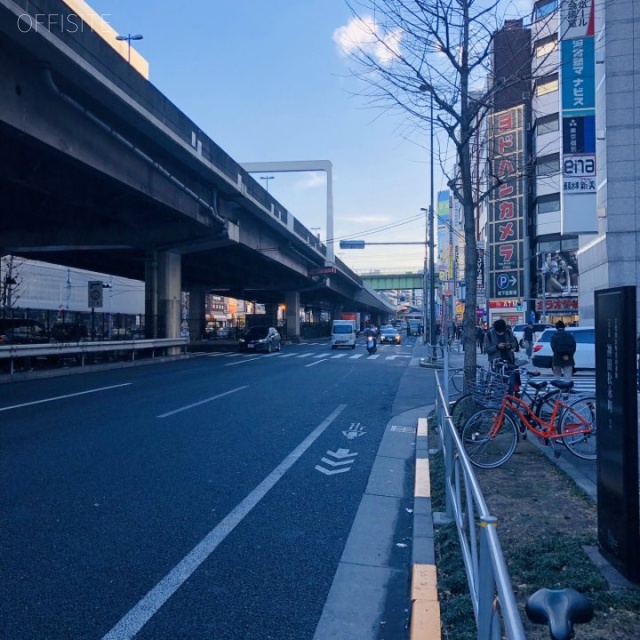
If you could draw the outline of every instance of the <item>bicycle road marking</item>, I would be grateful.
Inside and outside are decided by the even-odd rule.
[[[248,388],[248,385],[242,386],[206,399],[200,401],[157,416],[157,418],[165,418],[176,414],[196,407],[229,395],[235,393],[244,389]]]
[[[341,404],[324,420],[241,502],[213,529],[154,587],[104,636],[102,640],[123,640],[133,638],[166,602],[215,550],[244,518],[251,512],[284,475],[318,438],[335,420],[347,405]]]
[[[15,405],[0,408],[0,412],[41,404],[84,395],[114,389],[131,385],[133,383],[123,383],[120,384],[104,387],[63,395]]]

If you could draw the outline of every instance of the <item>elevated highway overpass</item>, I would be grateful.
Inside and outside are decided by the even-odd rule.
[[[192,319],[204,316],[204,294],[209,293],[266,303],[268,309],[286,302],[288,330],[293,336],[299,333],[299,307],[303,305],[335,311],[350,310],[379,314],[391,312],[393,307],[341,261],[237,163],[121,56],[106,40],[86,25],[76,32],[64,27],[72,11],[62,0],[0,0],[0,206],[2,213],[1,252],[145,281],[148,337],[176,337],[180,328],[180,291],[190,291]],[[35,16],[57,15],[59,19],[46,23]]]

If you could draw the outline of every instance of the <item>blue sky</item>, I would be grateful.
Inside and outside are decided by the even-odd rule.
[[[334,230],[336,238],[362,238],[372,242],[425,241],[425,221],[420,208],[429,206],[429,140],[399,112],[385,113],[368,106],[358,82],[333,37],[337,30],[348,25],[352,16],[344,0],[239,0],[232,2],[205,0],[86,0],[120,34],[142,34],[145,38],[133,45],[150,63],[150,81],[238,162],[331,160],[334,173]],[[268,190],[308,228],[319,228],[322,241],[326,241],[326,188],[321,174],[275,174]],[[354,269],[421,270],[424,258],[424,246],[369,247],[362,251],[343,251],[335,244],[336,254]],[[437,170],[436,192],[444,186]],[[369,236],[371,229],[392,226]]]

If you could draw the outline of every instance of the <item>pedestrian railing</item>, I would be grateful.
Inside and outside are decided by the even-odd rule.
[[[6,345],[0,346],[0,362],[8,362],[8,368],[4,371],[12,376],[15,372],[17,363],[33,363],[37,359],[45,359],[55,363],[68,364],[71,359],[75,365],[84,366],[95,358],[105,355],[120,359],[133,360],[142,355],[154,358],[159,355],[181,353],[186,353],[188,338],[176,338],[174,339],[152,339],[112,341],[83,341],[67,343],[46,343],[40,344]]]
[[[445,497],[446,517],[456,524],[474,611],[479,640],[500,640],[503,636],[510,640],[525,640],[525,635],[497,532],[497,519],[490,514],[473,469],[449,414],[447,357],[443,371],[436,371],[436,409],[441,445],[440,450],[444,454],[445,470]]]

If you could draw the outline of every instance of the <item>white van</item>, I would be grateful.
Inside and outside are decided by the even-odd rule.
[[[352,320],[333,320],[331,332],[331,345],[333,350],[340,346],[355,348],[356,344],[356,333],[355,322]]]

